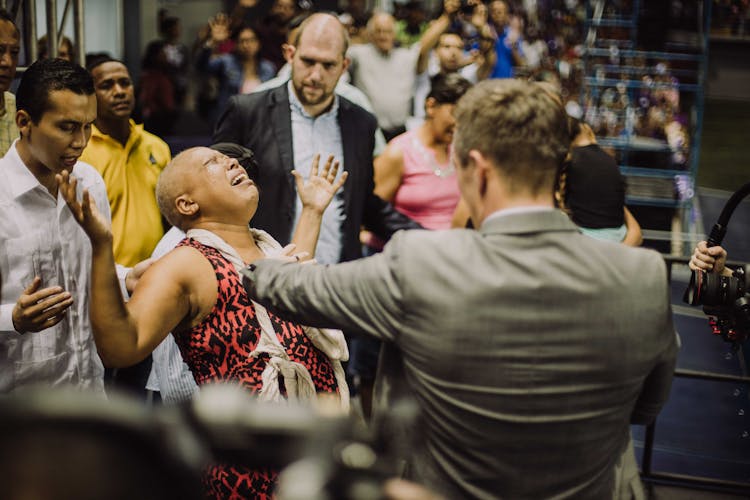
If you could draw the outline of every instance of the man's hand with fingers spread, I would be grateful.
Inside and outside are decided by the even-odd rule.
[[[49,328],[57,324],[64,318],[66,310],[72,305],[73,299],[69,292],[64,291],[60,286],[41,288],[41,278],[35,277],[32,282],[22,293],[12,311],[12,320],[14,329],[19,333],[36,332]]]

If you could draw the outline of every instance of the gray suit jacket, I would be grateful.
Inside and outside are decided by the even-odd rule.
[[[252,273],[251,291],[261,303],[292,314],[304,323],[357,329],[394,345],[402,354],[406,378],[425,416],[426,450],[413,463],[417,479],[451,498],[612,498],[614,485],[614,465],[629,440],[629,423],[647,423],[656,415],[668,396],[677,351],[665,265],[658,253],[582,236],[562,211],[524,212],[489,219],[479,231],[467,230],[399,232],[377,256],[334,266],[301,266],[261,260]]]

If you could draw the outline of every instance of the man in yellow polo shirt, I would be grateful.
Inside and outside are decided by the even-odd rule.
[[[126,65],[107,56],[93,57],[86,66],[94,80],[98,108],[91,138],[80,160],[93,165],[104,178],[112,215],[112,231],[114,239],[114,253],[117,264],[130,267],[149,257],[164,233],[161,215],[155,198],[155,188],[158,177],[171,158],[169,147],[163,140],[145,130],[130,118],[134,107],[135,100],[133,84]]]
[[[130,118],[134,108],[135,100],[133,84],[128,69],[123,63],[103,54],[88,59],[87,68],[94,80],[97,103],[97,115],[89,142],[80,159],[94,166],[104,179],[111,211],[114,256],[118,264],[129,267],[149,257],[165,232],[155,194],[155,188],[159,175],[171,158],[170,149],[164,141],[143,129]],[[132,367],[105,372],[105,383],[145,396],[145,386],[151,367],[151,357]]]

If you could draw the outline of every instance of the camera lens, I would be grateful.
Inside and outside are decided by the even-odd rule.
[[[701,304],[701,296],[703,283],[705,282],[705,277],[706,273],[702,271],[692,271],[690,281],[688,287],[687,287],[683,296],[683,302],[693,306]]]
[[[734,276],[730,277],[714,274],[716,273],[705,273],[705,278],[703,286],[703,290],[699,297],[702,304],[711,306],[732,305],[736,299],[742,296],[742,283]]]
[[[734,301],[743,296],[744,292],[744,280],[738,278],[734,276],[729,277],[703,271],[693,271],[689,285],[683,297],[683,301],[691,305],[702,305],[713,306],[732,305]]]

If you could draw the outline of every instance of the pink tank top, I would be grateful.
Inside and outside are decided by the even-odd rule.
[[[418,138],[416,130],[412,130],[393,139],[393,143],[400,146],[403,153],[403,171],[401,184],[395,195],[393,204],[396,209],[429,229],[446,229],[450,227],[453,214],[460,197],[460,193],[455,172],[449,159],[444,165],[437,162],[434,152],[426,147]]]

